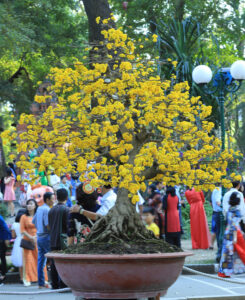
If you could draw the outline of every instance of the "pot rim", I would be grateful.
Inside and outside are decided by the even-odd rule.
[[[186,251],[182,252],[164,253],[142,254],[121,254],[123,255],[115,254],[66,254],[54,252],[50,252],[44,255],[48,258],[59,259],[76,260],[80,259],[95,260],[115,260],[115,259],[119,260],[123,260],[125,259],[130,260],[143,259],[143,260],[167,258],[180,258],[190,256],[194,255],[193,254],[193,253],[189,251]]]

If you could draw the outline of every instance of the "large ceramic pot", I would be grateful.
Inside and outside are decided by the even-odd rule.
[[[177,252],[173,253],[122,255],[97,255],[75,254],[48,253],[46,256],[54,259],[57,270],[64,283],[71,288],[74,295],[86,298],[115,299],[142,298],[154,297],[158,294],[165,295],[168,289],[176,280],[180,274],[184,263],[185,257],[192,254],[189,252]]]

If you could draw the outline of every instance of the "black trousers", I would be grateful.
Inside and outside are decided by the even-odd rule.
[[[0,241],[0,251],[1,267],[1,273],[4,277],[7,272],[6,256],[6,250],[7,248],[5,244],[5,241],[1,240]]]
[[[55,266],[54,260],[52,258],[51,260],[50,271],[51,271],[50,273],[51,277],[51,281],[52,289],[59,289],[67,287],[61,279],[59,275]],[[51,248],[51,251],[60,250],[62,249],[55,248]]]
[[[168,243],[176,246],[180,248],[181,248],[181,232],[172,232],[170,233],[166,232],[165,235],[166,242],[168,242]]]

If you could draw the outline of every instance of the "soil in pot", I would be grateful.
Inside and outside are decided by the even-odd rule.
[[[144,254],[161,253],[165,253],[182,252],[183,250],[176,247],[167,243],[164,240],[151,239],[147,240],[126,241],[128,242],[120,241],[103,243],[97,242],[86,242],[79,244],[70,246],[60,252],[67,254],[92,254],[96,255],[101,254],[117,254],[121,255],[126,254]]]

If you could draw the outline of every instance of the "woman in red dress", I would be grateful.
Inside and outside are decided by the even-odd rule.
[[[204,204],[205,200],[203,192],[197,192],[193,187],[192,189],[188,189],[185,193],[186,198],[188,202],[190,205],[190,217],[191,233],[192,245],[192,249],[208,249],[210,245],[210,234],[208,226],[207,219],[203,204]]]
[[[165,232],[166,242],[167,242],[176,246],[180,248],[181,246],[181,230],[179,214],[179,199],[177,195],[176,196],[176,191],[174,187],[168,187],[166,191],[166,194],[163,199],[163,208],[165,211]]]

